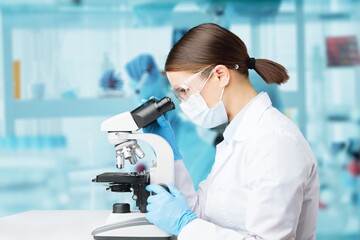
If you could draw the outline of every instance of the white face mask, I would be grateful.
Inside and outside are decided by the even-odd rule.
[[[195,93],[186,100],[180,103],[180,107],[185,114],[196,124],[202,127],[207,128],[212,128],[228,122],[228,118],[224,104],[222,100],[221,101],[224,90],[223,88],[220,100],[213,108],[209,108],[200,93],[200,91]]]

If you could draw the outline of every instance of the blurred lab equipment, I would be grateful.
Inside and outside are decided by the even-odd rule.
[[[172,17],[173,10],[176,5],[176,1],[129,1],[129,3],[132,7],[137,25],[142,26],[160,26],[165,24],[169,22]]]
[[[327,65],[330,67],[348,66],[359,65],[360,63],[360,57],[357,44],[357,36],[333,36],[326,38],[327,54]]]
[[[136,140],[142,140],[151,145],[152,149],[155,151],[156,159],[149,171],[137,172],[108,172],[96,176],[93,182],[109,183],[108,189],[115,192],[133,192],[133,199],[140,211],[130,211],[130,204],[126,203],[117,203],[113,205],[113,210],[104,226],[97,227],[92,233],[95,239],[114,239],[151,237],[151,239],[170,239],[171,236],[148,222],[144,217],[146,212],[147,200],[150,193],[144,188],[151,183],[166,184],[174,182],[174,156],[171,148],[168,142],[157,134],[139,133],[132,132],[147,126],[155,121],[158,117],[175,108],[175,106],[170,98],[166,97],[159,100],[152,99],[130,112],[124,112],[104,121],[101,125],[101,130],[107,132],[109,143],[115,146],[116,158],[116,168],[123,169],[126,159],[132,164],[137,164],[137,158],[144,158],[145,154],[139,146]]]
[[[351,163],[348,164],[347,168],[350,174],[354,176],[354,177],[359,176],[360,176],[360,139],[350,139],[349,142],[348,153],[351,157],[352,158]]]
[[[102,64],[102,70],[103,74],[101,78],[100,79],[100,86],[102,90],[101,95],[102,96],[122,96],[122,90],[124,85],[123,81],[120,76],[120,73],[117,73],[114,69],[114,67],[109,58],[109,55],[105,52]]]
[[[20,211],[28,211],[35,208],[38,209],[61,208],[67,203],[67,197],[66,180],[63,174],[63,170],[67,168],[67,164],[58,165],[61,160],[67,163],[72,161],[63,150],[67,147],[67,142],[65,136],[60,134],[49,134],[47,135],[24,135],[0,136],[0,174],[2,178],[0,185],[1,204],[0,215],[1,216],[17,213]]]

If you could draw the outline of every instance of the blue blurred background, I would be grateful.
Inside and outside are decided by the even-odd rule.
[[[204,22],[215,22],[233,31],[247,44],[250,55],[256,58],[268,58],[283,64],[289,71],[290,81],[280,87],[264,85],[256,74],[252,73],[250,77],[258,91],[268,91],[275,105],[297,124],[311,145],[318,161],[321,187],[318,222],[318,239],[360,239],[360,159],[360,58],[359,54],[360,20],[360,1],[352,0],[240,0],[236,1],[194,0],[102,0],[0,0],[0,217],[35,209],[109,209],[113,202],[132,197],[104,191],[106,187],[90,182],[96,175],[105,171],[115,171],[115,154],[104,133],[99,130],[101,122],[111,116],[135,108],[143,97],[167,95],[173,97],[162,71],[168,51],[177,40],[190,28]],[[210,171],[214,156],[214,144],[221,136],[218,131],[198,129],[177,109],[169,117],[174,128],[188,168],[196,186]],[[132,77],[126,65],[145,58],[149,60],[141,62],[146,69],[150,60],[152,75],[145,69],[140,79]],[[134,166],[127,166],[126,172],[133,170]]]

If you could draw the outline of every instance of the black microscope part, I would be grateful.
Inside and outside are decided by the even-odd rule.
[[[135,172],[129,173],[112,172],[108,172],[95,176],[97,177],[91,181],[96,182],[105,182],[109,183],[108,187],[107,189],[113,192],[133,192],[133,195],[136,196],[136,205],[142,213],[146,213],[147,199],[151,194],[146,190],[146,186],[150,184],[150,177],[149,173],[145,174],[139,174]]]
[[[169,187],[167,185],[163,183],[161,183],[157,184],[164,188],[167,192],[171,193]]]
[[[126,203],[117,203],[113,204],[113,211],[111,212],[116,213],[130,213],[130,204]]]
[[[162,99],[158,100],[154,98],[149,100],[137,108],[130,112],[139,129],[145,127],[153,122],[162,115],[167,112],[176,108],[170,97],[163,97]]]

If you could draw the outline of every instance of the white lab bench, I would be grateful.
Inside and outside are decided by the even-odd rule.
[[[0,240],[24,240],[28,239],[35,240],[92,240],[93,238],[91,234],[92,230],[105,222],[111,211],[89,210],[90,211],[80,210],[52,210],[46,211],[41,210],[37,211],[30,211],[0,218]]]

